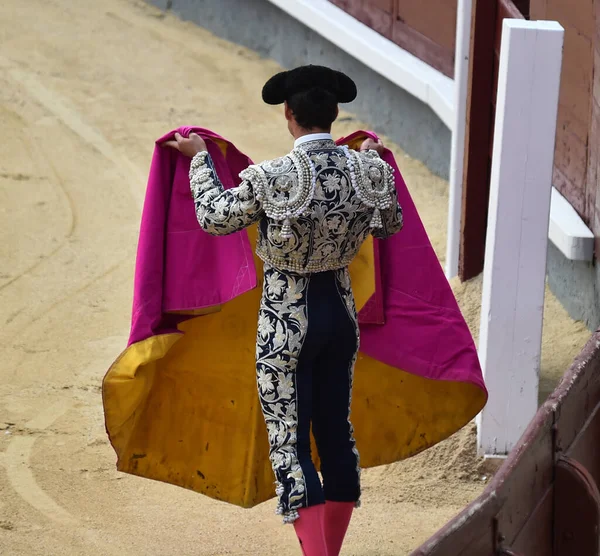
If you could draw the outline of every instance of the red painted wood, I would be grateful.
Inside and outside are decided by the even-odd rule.
[[[329,2],[345,10],[347,10],[349,6],[349,0],[329,0]]]
[[[600,207],[596,203],[598,199],[598,191],[600,187],[598,180],[600,177],[600,153],[598,147],[600,143],[600,104],[593,98],[590,120],[590,131],[587,149],[587,169],[586,178],[585,207],[583,211],[588,217],[586,222],[593,232],[596,237],[600,237]],[[600,59],[598,67],[600,68]]]
[[[580,463],[561,454],[570,451],[599,473],[595,462],[600,459],[600,451],[597,447],[600,429],[600,331],[597,331],[579,355],[557,388],[540,409],[515,448],[481,496],[413,553],[414,556],[494,556],[500,554],[520,556],[583,556],[599,554],[600,510],[600,496],[592,474]]]
[[[393,42],[416,56],[447,76],[452,77],[454,73],[454,57],[453,50],[448,50],[401,21],[396,20],[393,25],[392,38]]]
[[[555,169],[561,173],[554,173],[556,179],[554,184],[559,190],[571,203],[578,213],[583,215],[585,211],[585,197],[582,193],[582,190],[585,186],[588,167],[588,147],[587,140],[583,141],[577,135],[566,132],[557,133],[555,152]]]
[[[383,11],[387,12],[391,14],[393,12],[394,8],[394,0],[367,0],[371,3],[376,7]]]
[[[523,17],[527,18],[529,17],[530,9],[530,0],[513,0],[515,6],[519,12]]]
[[[600,346],[600,330],[593,335],[573,364],[569,372],[565,375],[557,388],[548,399],[547,403],[555,406],[555,425],[556,429],[555,448],[557,452],[566,453],[571,446],[591,415],[600,399]]]
[[[600,439],[600,403],[599,403],[566,453],[567,456],[584,466],[596,484],[600,486],[600,442],[597,441]]]
[[[467,280],[479,274],[483,268],[488,209],[490,168],[489,159],[489,149],[493,117],[491,103],[493,95],[494,73],[494,37],[496,28],[497,0],[474,0],[471,33],[469,81],[467,103],[463,189],[459,273],[460,280]]]
[[[521,11],[516,6],[514,1],[510,0],[499,0],[498,5],[498,11],[499,17],[506,18],[523,19],[524,17]],[[497,34],[496,39],[496,44],[499,45],[499,38]]]
[[[596,23],[593,36],[594,50],[594,77],[592,81],[592,95],[590,117],[590,125],[588,149],[588,171],[586,179],[586,212],[588,216],[589,224],[596,238],[595,252],[597,260],[600,252],[600,153],[597,147],[600,143],[600,1],[594,1],[595,14],[593,19]]]
[[[456,27],[456,8],[457,0],[421,0],[417,3],[410,0],[329,0],[363,23],[448,76],[452,77],[454,70],[454,51]]]
[[[556,469],[554,526],[554,556],[597,555],[600,550],[599,536],[600,526],[600,494],[594,480],[583,466],[576,461],[569,458],[562,458],[557,462]]]
[[[344,5],[337,4],[351,15],[360,21],[388,39],[392,39],[392,32],[393,20],[391,7],[393,7],[391,3],[382,4],[376,0],[367,0],[363,1],[351,0],[346,0]]]
[[[505,502],[497,515],[497,534],[510,546],[514,548],[515,544],[524,528],[532,519],[551,486],[553,479],[554,449],[554,416],[551,408],[543,407],[536,415],[506,463],[495,478],[496,490]],[[544,532],[536,530],[536,536]],[[550,538],[546,538],[546,544],[550,542]]]
[[[542,548],[550,546],[552,540],[547,527],[540,524],[548,517],[548,496],[552,489],[553,465],[553,431],[554,415],[551,407],[544,406],[540,410],[509,457],[480,497],[426,543],[413,553],[414,556],[479,556],[499,554],[502,550],[511,550],[517,555],[520,548],[535,545]],[[536,556],[551,556],[551,552],[535,552]]]
[[[463,197],[459,276],[461,280],[467,280],[476,276],[483,271],[484,260],[491,167],[491,158],[493,150],[494,121],[497,92],[499,59],[503,18],[523,18],[522,14],[511,0],[497,0],[482,4],[475,2],[474,23],[476,27],[472,31],[471,50],[472,62],[470,70],[469,96],[468,101],[465,165],[465,172],[463,180]],[[478,8],[481,13],[477,15]]]
[[[495,539],[494,517],[502,502],[487,488],[483,495],[471,504],[429,540],[416,550],[409,556],[481,556],[494,553]]]
[[[447,50],[452,53],[455,47],[456,33],[457,0],[422,0],[418,2],[402,0],[396,0],[397,8],[396,17],[400,21]]]
[[[600,59],[595,51],[598,45],[598,0],[531,0],[531,19],[556,20],[565,28],[565,39],[555,157],[554,184],[567,199],[592,229],[596,228],[596,203],[598,184],[598,161],[597,148],[599,124],[594,121],[599,116],[593,100],[593,91],[599,91],[593,80],[600,70]]]
[[[576,29],[579,33],[593,39],[595,33],[596,25],[594,14],[594,2],[591,0],[545,0],[541,2],[538,0],[532,0],[531,14],[533,19],[539,18],[540,13],[552,15],[550,16],[563,25],[567,24]]]
[[[557,119],[557,137],[561,134],[571,134],[575,136],[583,143],[587,143],[588,131],[588,125],[586,121],[578,118],[572,106],[569,106],[568,99],[565,98],[559,103]]]
[[[552,556],[553,552],[553,523],[554,501],[554,485],[552,484],[546,491],[524,526],[511,544],[511,548],[520,554],[527,555]]]

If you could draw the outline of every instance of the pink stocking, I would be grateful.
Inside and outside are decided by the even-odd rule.
[[[299,510],[299,518],[294,523],[295,532],[300,542],[304,556],[328,556],[327,547],[324,531],[324,525],[325,504],[321,504],[304,508]]]
[[[325,530],[325,534],[328,552],[328,556],[337,556],[339,555],[355,504],[354,502],[343,502],[327,501],[325,505],[324,520]]]

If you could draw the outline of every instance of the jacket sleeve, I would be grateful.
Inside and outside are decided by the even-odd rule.
[[[263,215],[262,206],[255,194],[251,183],[246,180],[242,181],[239,186],[226,190],[219,179],[210,156],[208,152],[204,151],[195,155],[191,162],[189,175],[192,194],[194,200],[197,219],[201,227],[209,234],[219,236],[228,235],[241,230],[257,222]]]
[[[390,190],[392,198],[392,205],[390,208],[381,210],[382,227],[373,229],[371,234],[378,239],[386,239],[400,231],[403,226],[403,211],[397,199],[397,192],[394,185]]]
[[[387,163],[374,151],[369,151],[363,154],[367,162],[367,173],[371,173],[371,168],[376,169],[375,175],[378,179],[382,179],[388,191],[390,202],[388,208],[380,209],[381,223],[381,227],[372,228],[371,232],[374,237],[380,239],[385,239],[395,234],[401,230],[403,226],[403,212],[398,200],[397,190],[394,173],[394,169]]]

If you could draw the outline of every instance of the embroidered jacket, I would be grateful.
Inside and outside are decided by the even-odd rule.
[[[340,269],[348,266],[369,234],[382,239],[391,236],[403,227],[402,210],[398,203],[392,168],[380,158],[376,151],[357,152],[344,147],[338,147],[332,139],[303,142],[284,157],[250,166],[240,174],[242,181],[238,187],[225,190],[216,173],[211,159],[207,152],[198,153],[192,160],[190,171],[190,182],[198,220],[203,229],[213,235],[225,235],[233,233],[258,222],[259,227],[257,254],[263,261],[278,269],[302,274]]]

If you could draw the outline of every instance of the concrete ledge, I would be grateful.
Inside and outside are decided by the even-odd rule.
[[[594,253],[594,235],[568,201],[553,187],[552,191],[549,230],[549,238],[553,243],[567,259],[574,261],[592,261]]]

